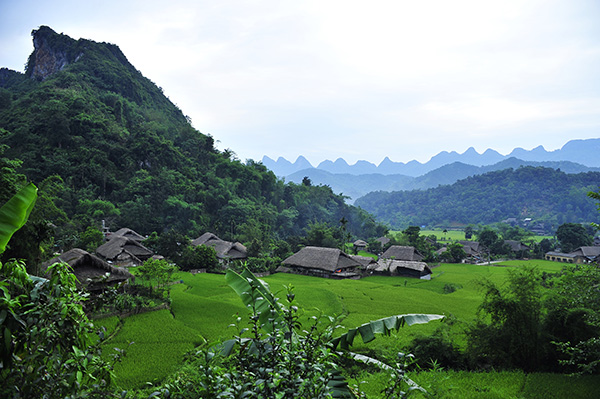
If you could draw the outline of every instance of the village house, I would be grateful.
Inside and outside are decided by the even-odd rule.
[[[120,236],[124,237],[140,242],[144,241],[146,238],[133,230],[128,228],[121,228],[115,232],[111,232],[107,233],[107,239],[110,239],[116,236]]]
[[[146,260],[153,256],[153,252],[144,246],[138,241],[130,238],[114,235],[110,240],[96,249],[96,254],[109,262],[119,266],[139,266]]]
[[[553,252],[552,251],[545,254],[545,259],[552,261],[568,263],[582,264],[598,262],[600,258],[600,246],[582,246],[573,251],[569,253]]]
[[[481,254],[482,248],[479,242],[475,241],[462,240],[457,242],[462,245],[465,252],[467,256],[467,260],[470,262],[478,262],[483,259]]]
[[[191,244],[195,246],[204,245],[215,249],[216,255],[220,262],[227,262],[231,260],[242,260],[247,258],[247,248],[239,242],[235,242],[235,243],[227,241],[221,239],[213,233],[207,232],[192,241]]]
[[[308,246],[282,261],[283,265],[277,271],[331,278],[352,278],[356,279],[360,278],[360,272],[361,264],[351,256],[336,248],[325,248],[321,247]]]
[[[133,278],[133,275],[125,269],[114,267],[98,257],[81,249],[74,248],[42,264],[42,275],[46,274],[49,267],[56,263],[61,262],[68,263],[77,279],[76,283],[79,289],[85,287],[89,292],[99,291],[106,288],[123,282]]]
[[[363,240],[356,240],[353,244],[354,249],[357,254],[358,251],[365,250],[367,247],[367,242]]]
[[[422,261],[425,257],[417,251],[414,247],[410,246],[405,246],[391,245],[381,256],[381,258],[386,259],[391,259],[407,261]]]
[[[432,272],[428,265],[425,262],[389,259],[380,259],[378,262],[371,264],[367,267],[367,271],[371,274],[394,276],[402,276],[430,280]]]

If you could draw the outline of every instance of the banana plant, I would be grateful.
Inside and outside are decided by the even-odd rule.
[[[37,188],[32,182],[18,192],[7,202],[0,208],[0,254],[4,252],[7,244],[13,234],[23,226],[27,221],[37,199]]]
[[[245,268],[241,275],[231,270],[226,271],[226,280],[228,284],[238,295],[246,306],[253,308],[259,325],[267,332],[271,332],[279,326],[283,325],[285,309],[271,292],[267,284],[259,279]],[[393,367],[371,357],[350,352],[349,349],[356,336],[360,335],[365,344],[375,339],[377,335],[389,335],[392,331],[397,330],[406,325],[422,324],[444,318],[444,316],[435,314],[405,314],[392,316],[366,323],[358,327],[349,329],[346,333],[332,339],[327,343],[334,351],[339,350],[338,354],[344,353],[353,360],[374,365],[386,370],[395,370]],[[339,371],[335,370],[332,378],[328,384],[334,394],[334,397],[347,398],[353,397],[346,382]],[[231,354],[236,344],[253,344],[251,339],[238,340],[225,341],[220,347],[221,354],[227,356]],[[423,389],[401,373],[397,373],[402,375],[404,380],[408,385],[410,389]]]

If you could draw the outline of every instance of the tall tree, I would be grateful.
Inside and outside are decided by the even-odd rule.
[[[593,238],[588,233],[585,227],[580,224],[572,223],[567,223],[560,225],[556,232],[556,236],[561,246],[561,251],[567,253],[571,252],[577,248],[583,246],[590,246],[593,242]]]

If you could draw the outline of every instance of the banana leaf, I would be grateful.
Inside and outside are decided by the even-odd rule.
[[[281,306],[270,291],[268,285],[259,279],[252,273],[246,269],[240,274],[232,270],[227,270],[225,278],[227,283],[238,295],[246,306],[254,309],[258,317],[259,323],[264,330],[268,332],[272,332],[275,324],[282,318]]]
[[[444,315],[428,314],[406,314],[391,316],[366,323],[356,328],[352,328],[340,336],[333,339],[332,344],[334,349],[339,347],[343,350],[348,350],[358,332],[365,344],[375,339],[375,334],[389,335],[391,331],[398,330],[405,325],[424,324],[430,321],[442,319]]]
[[[37,189],[35,185],[31,183],[18,192],[7,202],[0,208],[0,253],[4,252],[7,244],[14,233],[22,227],[27,221],[37,199]]]

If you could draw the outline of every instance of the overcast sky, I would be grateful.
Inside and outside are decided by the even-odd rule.
[[[529,150],[541,144],[548,150],[558,149],[571,139],[600,138],[600,0],[523,1],[439,0],[383,1],[282,1],[149,1],[18,1],[0,0],[0,66],[22,71],[33,48],[30,31],[44,24],[75,39],[83,38],[117,44],[131,63],[158,86],[192,121],[195,128],[216,138],[219,149],[231,148],[241,160],[284,157],[292,161],[302,154],[315,165],[325,159],[367,160],[377,164],[387,155],[393,161],[427,160],[442,150],[463,152],[472,146],[480,153],[491,147],[505,155],[518,146]]]

